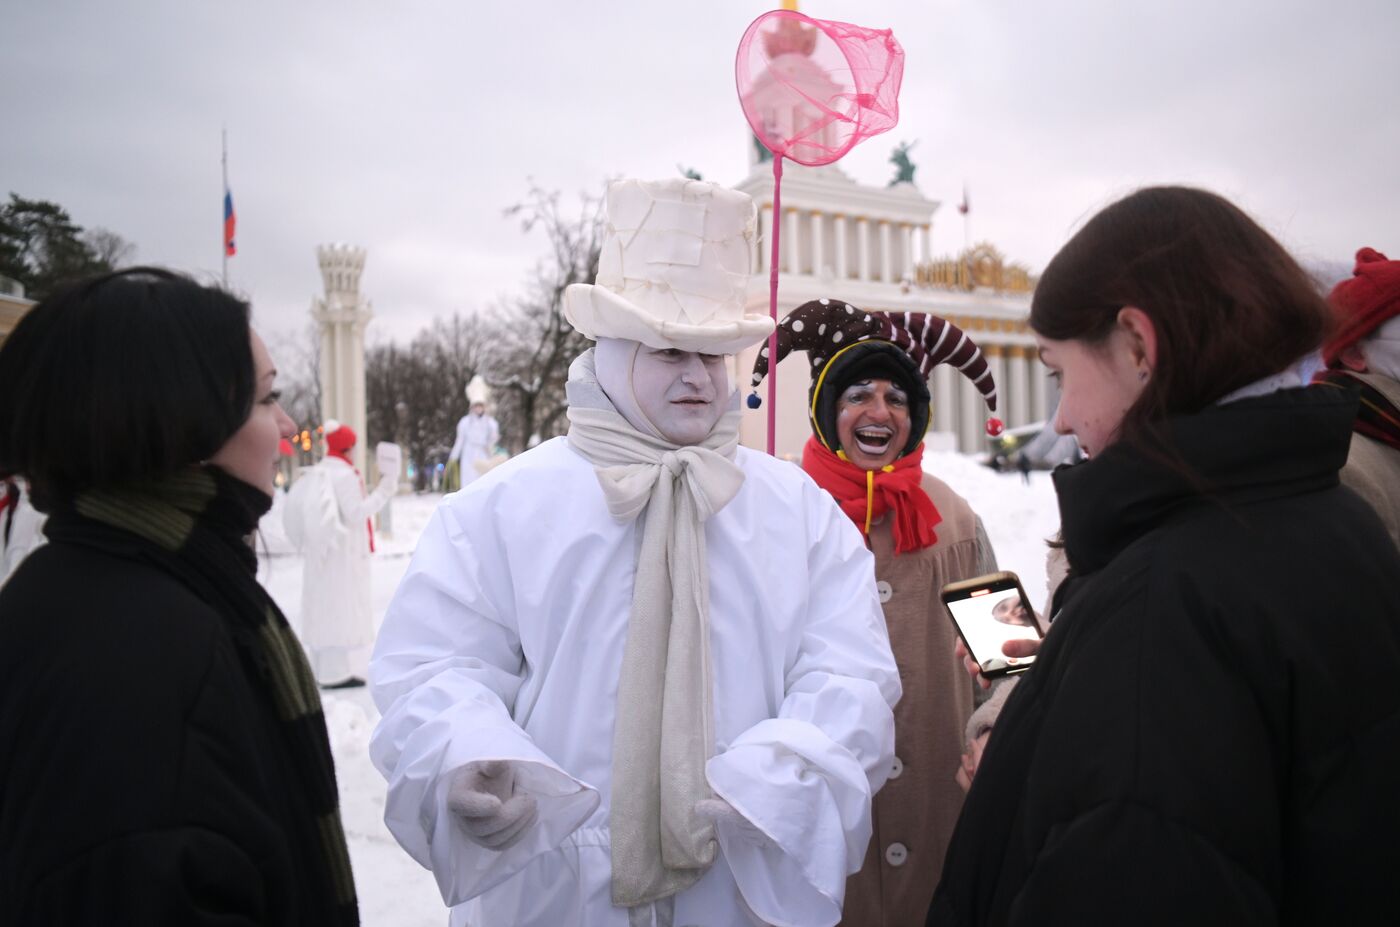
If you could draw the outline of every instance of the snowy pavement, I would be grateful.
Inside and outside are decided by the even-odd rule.
[[[369,760],[368,741],[379,716],[366,689],[326,691],[322,695],[339,783],[342,810],[361,909],[361,922],[368,927],[441,927],[447,923],[447,912],[432,876],[402,850],[383,824],[384,782]],[[1033,472],[1029,486],[1023,485],[1019,473],[997,474],[968,457],[949,453],[925,453],[924,467],[961,494],[981,517],[995,547],[1000,568],[1017,572],[1032,602],[1039,609],[1045,597],[1045,541],[1058,531],[1058,512],[1049,473]],[[397,496],[393,501],[393,536],[378,535],[371,565],[375,620],[381,621],[418,539],[442,496],[435,494]],[[290,548],[280,530],[280,508],[275,508],[264,520],[260,546],[259,578],[275,598],[294,628],[299,628],[302,561]]]

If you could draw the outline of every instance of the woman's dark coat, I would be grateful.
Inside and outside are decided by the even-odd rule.
[[[1058,598],[1059,611],[1036,666],[1013,692],[992,736],[954,836],[928,920],[930,925],[983,924],[1375,924],[1400,922],[1400,877],[1395,864],[1400,822],[1400,558],[1373,512],[1337,479],[1347,454],[1355,400],[1313,388],[1231,403],[1171,423],[1180,454],[1210,488],[1208,495],[1172,467],[1120,443],[1093,460],[1055,474],[1073,577]]]
[[[0,923],[19,925],[312,925],[328,922],[291,844],[290,805],[303,790],[285,760],[270,702],[251,687],[226,626],[214,610],[171,575],[137,558],[57,540],[33,553],[0,592]]]

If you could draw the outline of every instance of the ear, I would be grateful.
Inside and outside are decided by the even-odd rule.
[[[1120,329],[1130,337],[1139,363],[1145,363],[1147,370],[1151,371],[1157,367],[1157,336],[1154,323],[1149,315],[1135,306],[1124,306],[1117,315],[1117,323]]]
[[[1345,368],[1354,372],[1363,373],[1368,372],[1368,364],[1363,350],[1359,344],[1353,343],[1344,348],[1340,353],[1337,358]]]

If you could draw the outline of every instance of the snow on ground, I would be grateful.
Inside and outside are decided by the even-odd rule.
[[[339,783],[342,810],[364,927],[443,927],[448,917],[433,877],[400,848],[383,823],[385,782],[369,761],[368,742],[379,715],[366,689],[325,691],[322,695]],[[1033,472],[1027,487],[1017,472],[997,474],[970,457],[951,453],[925,453],[924,467],[968,500],[983,521],[997,553],[999,568],[1017,572],[1033,604],[1040,608],[1045,596],[1045,541],[1058,531],[1058,512],[1049,473]],[[393,501],[393,534],[378,533],[372,564],[372,585],[376,622],[381,621],[396,587],[407,568],[414,546],[442,497],[438,494],[397,496]],[[261,531],[259,576],[295,629],[300,627],[302,562],[281,534],[279,493],[278,504],[264,520]]]

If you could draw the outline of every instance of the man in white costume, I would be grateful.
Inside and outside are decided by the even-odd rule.
[[[304,575],[302,588],[301,633],[317,681],[325,688],[363,687],[374,636],[370,577],[373,530],[370,519],[395,495],[402,454],[397,445],[382,441],[376,448],[376,463],[381,477],[369,494],[351,456],[358,437],[350,426],[331,421],[325,423],[326,456],[316,467],[318,474],[305,474],[300,478],[324,481],[320,499],[310,501],[298,515],[303,526]]]
[[[497,420],[487,413],[489,389],[482,376],[476,375],[465,389],[469,405],[469,414],[460,419],[457,426],[455,443],[448,456],[448,464],[458,463],[459,481],[455,488],[463,487],[474,481],[483,469],[477,466],[478,462],[484,463],[493,457],[499,440],[499,426]]]
[[[389,782],[385,821],[406,850],[435,874],[454,924],[609,927],[770,924],[809,927],[838,923],[847,876],[860,868],[871,832],[871,801],[893,761],[893,707],[901,690],[878,602],[871,557],[854,525],[798,467],[737,446],[739,411],[726,357],[770,333],[771,321],[742,311],[755,225],[751,199],[713,184],[676,180],[614,183],[607,192],[608,227],[596,285],[571,286],[564,297],[567,318],[598,345],[573,363],[568,384],[570,431],[494,469],[441,506],[426,530],[380,631],[369,675],[382,718],[371,743],[372,758]]]

